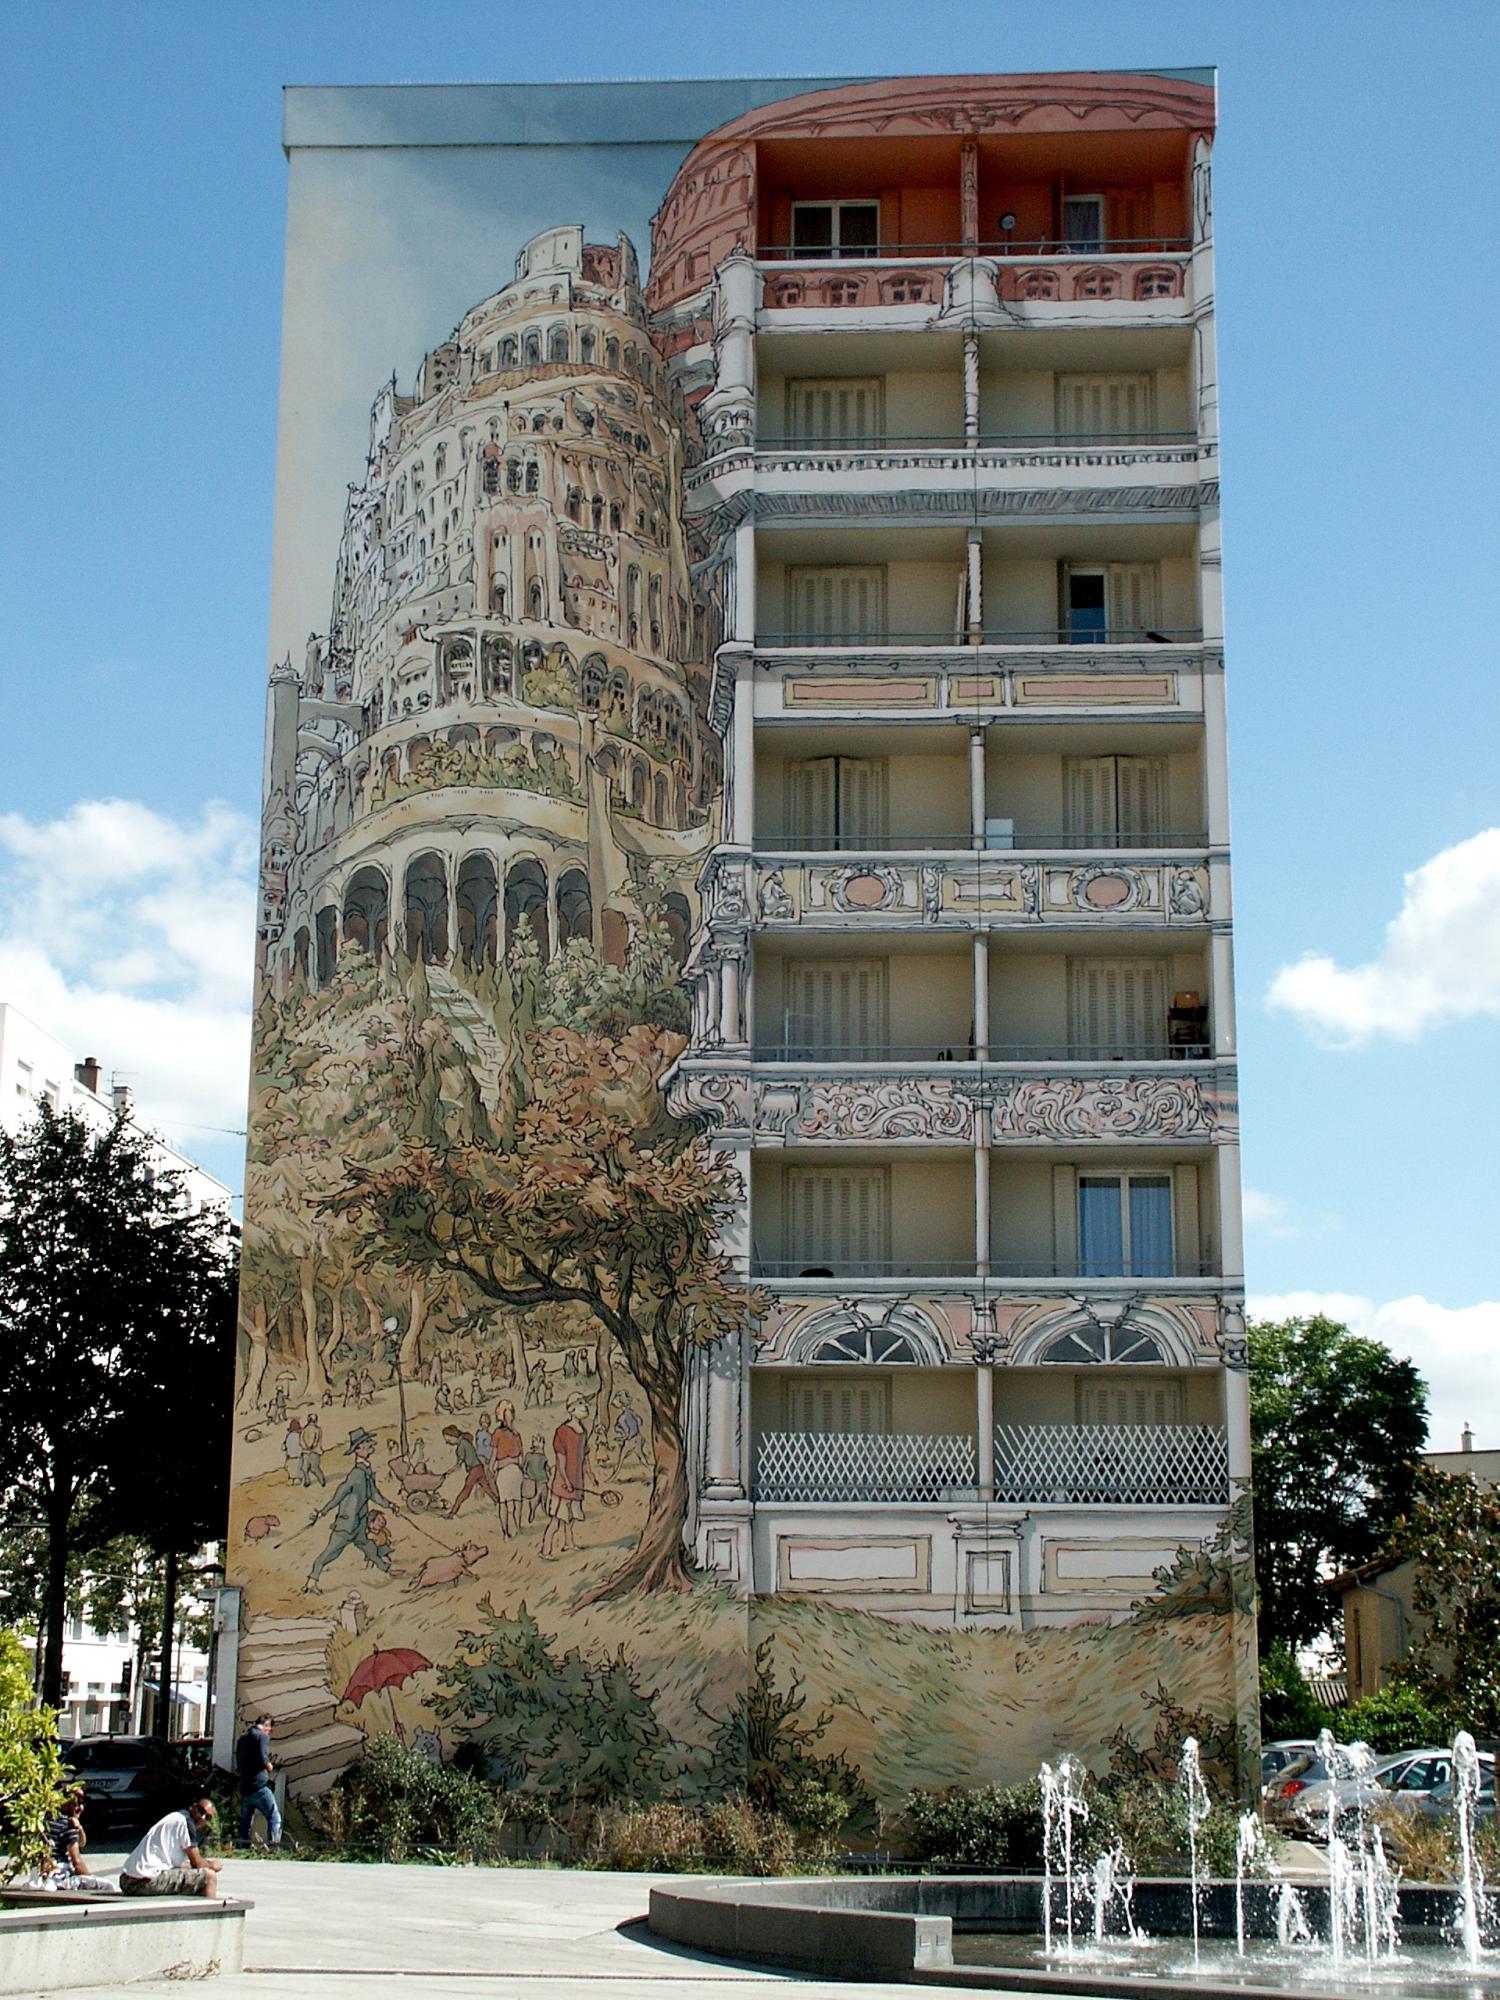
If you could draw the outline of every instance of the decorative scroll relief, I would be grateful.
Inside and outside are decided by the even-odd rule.
[[[1104,1077],[1016,1078],[991,1082],[989,1114],[992,1143],[1019,1139],[1092,1141],[1194,1139],[1227,1142],[1237,1133],[1237,1107],[1234,1090],[1201,1083],[1197,1078],[1146,1075]]]
[[[967,851],[936,861],[912,863],[870,859],[768,864],[757,870],[755,903],[763,922],[871,918],[939,924],[956,918],[967,924],[978,917],[1005,922],[1158,919],[1173,924],[1203,924],[1211,919],[1209,871],[1202,866],[1103,861],[1088,864],[1018,861]],[[709,913],[717,919],[724,915],[710,893]]]
[[[796,1109],[779,1126],[788,1139],[838,1141],[860,1139],[934,1141],[970,1140],[974,1127],[974,1110],[969,1100],[944,1079],[868,1083],[855,1079],[802,1085]],[[768,1130],[768,1087],[757,1086],[754,1101],[756,1132]]]

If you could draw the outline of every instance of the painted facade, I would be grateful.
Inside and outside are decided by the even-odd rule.
[[[1255,1699],[1225,770],[1210,205],[1211,84],[1184,75],[913,79],[772,95],[678,152],[660,183],[644,284],[629,235],[555,225],[512,245],[515,274],[424,355],[411,395],[382,388],[336,549],[329,625],[272,671],[231,1578],[239,1700],[275,1712],[293,1791],[317,1792],[383,1728],[476,1757],[509,1785],[718,1789],[815,1776],[867,1806],[916,1785],[1015,1778],[1058,1749],[1130,1766],[1189,1719],[1227,1775],[1253,1753]],[[782,1696],[805,1703],[751,1751]]]

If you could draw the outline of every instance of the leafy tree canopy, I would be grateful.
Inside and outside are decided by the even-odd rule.
[[[1418,1457],[1427,1431],[1427,1392],[1414,1364],[1397,1358],[1380,1342],[1355,1335],[1339,1323],[1320,1316],[1251,1324],[1249,1331],[1250,1388],[1261,1642],[1303,1646],[1332,1630],[1338,1607],[1323,1586],[1329,1574],[1367,1562],[1381,1549],[1411,1500]]]
[[[1500,1494],[1466,1476],[1421,1469],[1414,1503],[1392,1538],[1392,1552],[1406,1555],[1415,1565],[1413,1600],[1418,1635],[1396,1672],[1398,1681],[1421,1697],[1451,1730],[1463,1727],[1482,1739],[1500,1736]]]
[[[46,1831],[50,1817],[59,1809],[65,1776],[57,1746],[55,1711],[39,1707],[33,1702],[30,1664],[17,1636],[0,1628],[0,1880],[45,1868],[51,1855]]]

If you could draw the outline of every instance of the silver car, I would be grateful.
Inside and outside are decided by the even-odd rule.
[[[1436,1811],[1452,1805],[1454,1794],[1452,1749],[1440,1746],[1406,1750],[1377,1759],[1366,1776],[1327,1776],[1303,1786],[1288,1803],[1290,1815],[1311,1838],[1326,1838],[1331,1810],[1335,1832],[1344,1833],[1360,1811],[1385,1806],[1408,1812]],[[1486,1786],[1491,1803],[1494,1796],[1494,1758],[1480,1752],[1481,1800]]]

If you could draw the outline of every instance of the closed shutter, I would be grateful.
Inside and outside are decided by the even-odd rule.
[[[1161,1056],[1166,1048],[1168,971],[1166,960],[1076,958],[1069,963],[1069,1029],[1071,1053],[1081,1059],[1107,1059],[1122,1055]]]
[[[864,1057],[882,1052],[888,1044],[886,962],[854,959],[811,960],[787,959],[788,1022],[787,1046],[809,1052]]]
[[[1159,837],[1165,829],[1166,759],[1157,757],[1076,757],[1066,760],[1066,796],[1069,834],[1082,845],[1132,845]]]
[[[789,1380],[786,1389],[787,1429],[801,1433],[878,1435],[889,1432],[889,1383],[879,1378],[836,1375],[812,1380]]]
[[[1094,1425],[1177,1425],[1183,1421],[1182,1385],[1174,1380],[1106,1378],[1096,1380],[1080,1379],[1077,1384],[1077,1419],[1080,1423]]]
[[[883,434],[883,378],[791,378],[786,382],[787,438],[792,443],[853,443],[879,440]]]
[[[1158,606],[1158,566],[1153,563],[1122,564],[1107,565],[1107,613],[1111,639],[1117,642],[1136,639],[1158,628],[1160,622]]]
[[[793,630],[799,638],[838,643],[857,643],[885,638],[885,569],[881,566],[841,565],[815,568],[793,567],[787,573]]]
[[[1148,187],[1132,186],[1106,189],[1106,200],[1109,240],[1116,245],[1139,245],[1152,236],[1152,190]]]
[[[1144,438],[1154,431],[1154,377],[1145,372],[1124,374],[1059,374],[1056,378],[1056,420],[1058,435],[1083,440]]]
[[[788,1261],[803,1267],[831,1268],[836,1276],[846,1272],[879,1274],[888,1262],[889,1175],[885,1167],[789,1168],[786,1187],[791,1249]]]
[[[786,772],[789,832],[794,841],[852,848],[885,841],[887,827],[888,759],[823,758],[787,761]]]

